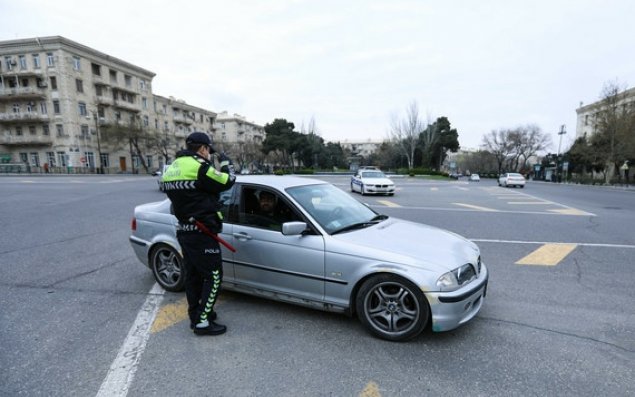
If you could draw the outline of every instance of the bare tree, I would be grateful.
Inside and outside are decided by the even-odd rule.
[[[419,135],[423,130],[423,122],[419,114],[419,110],[416,101],[412,101],[406,109],[406,116],[404,120],[402,120],[396,115],[392,115],[390,126],[390,137],[393,142],[406,157],[408,164],[408,168],[412,170],[414,160],[415,150],[417,146]]]
[[[498,173],[501,173],[503,165],[508,158],[514,151],[514,146],[510,143],[513,130],[501,129],[497,131],[495,129],[488,134],[483,136],[483,140],[482,147],[494,155],[498,168]]]
[[[543,134],[540,128],[534,123],[518,128],[520,140],[520,144],[517,148],[518,152],[518,157],[523,159],[522,163],[520,167],[521,170],[527,166],[527,162],[530,158],[547,149],[551,144],[551,136]]]

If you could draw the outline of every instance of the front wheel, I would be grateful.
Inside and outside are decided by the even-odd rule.
[[[359,319],[371,333],[383,339],[394,341],[401,341],[410,339],[421,333],[427,324],[430,312],[427,300],[419,288],[412,283],[398,276],[387,274],[382,274],[370,278],[363,283],[356,297],[356,309]]]
[[[178,292],[183,290],[185,285],[185,270],[183,264],[183,260],[178,252],[172,246],[162,244],[153,248],[150,257],[150,263],[155,279],[163,289],[172,292]]]

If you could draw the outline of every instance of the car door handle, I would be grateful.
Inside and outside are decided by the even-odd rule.
[[[253,238],[249,234],[242,232],[238,233],[233,233],[233,237],[234,237],[240,240],[250,240]]]

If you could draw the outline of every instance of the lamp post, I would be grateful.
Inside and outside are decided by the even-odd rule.
[[[560,153],[562,138],[563,135],[566,134],[566,125],[562,124],[564,125],[561,125],[560,130],[558,133],[559,137],[560,135],[559,142],[558,151],[556,161],[556,171],[558,178],[558,182],[560,182],[560,174],[559,169],[560,157]]]
[[[96,128],[97,144],[99,160],[99,169],[98,173],[100,174],[104,174],[103,163],[102,155],[101,151],[100,140],[99,121],[99,117],[98,113],[92,112],[93,113],[93,117],[95,121]]]

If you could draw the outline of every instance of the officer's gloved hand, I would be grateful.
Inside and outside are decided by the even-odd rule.
[[[220,163],[220,169],[221,171],[233,176],[235,172],[232,160],[223,152],[224,153],[220,153],[219,157]]]

